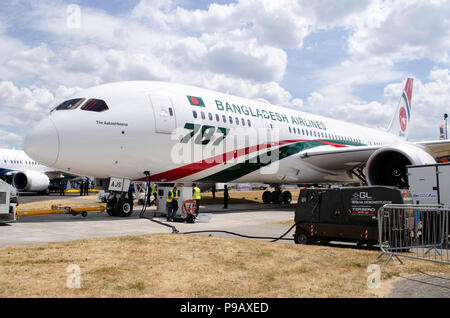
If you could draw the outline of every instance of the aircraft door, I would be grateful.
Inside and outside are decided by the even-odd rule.
[[[158,133],[166,133],[170,134],[176,127],[176,119],[173,104],[170,98],[162,95],[150,94],[149,96],[153,108],[155,119],[155,131]]]

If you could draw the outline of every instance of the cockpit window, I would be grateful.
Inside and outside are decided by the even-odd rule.
[[[52,111],[57,110],[70,110],[75,109],[81,105],[85,100],[85,98],[79,98],[77,99],[73,99],[65,101],[53,109]]]
[[[109,109],[105,101],[97,99],[89,99],[81,108],[81,110],[89,111],[100,112],[106,111]]]

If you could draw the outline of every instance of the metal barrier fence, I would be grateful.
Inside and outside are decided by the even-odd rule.
[[[387,204],[380,208],[378,212],[378,223],[380,248],[382,253],[378,258],[385,254],[389,255],[385,265],[389,263],[394,257],[402,263],[400,257],[405,257],[448,264],[450,264],[450,254],[449,229],[450,209],[440,206]]]

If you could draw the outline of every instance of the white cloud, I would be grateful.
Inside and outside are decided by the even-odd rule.
[[[55,89],[55,94],[46,88],[36,87],[20,87],[9,81],[0,81],[0,147],[8,147],[12,145],[20,149],[23,137],[28,129],[33,126],[49,112],[55,105],[82,90],[78,87],[66,87],[62,85]]]
[[[393,62],[426,58],[442,62],[449,62],[450,36],[450,10],[449,1],[434,1],[407,0],[385,1],[378,0],[373,2],[363,15],[359,16],[355,24],[355,31],[349,40],[349,52],[360,59],[387,59]]]
[[[331,103],[329,96],[322,95],[323,91],[319,92],[313,92],[309,97],[305,103],[299,103],[297,107],[301,110],[326,116],[375,128],[386,129],[397,107],[403,88],[404,82],[398,82],[386,85],[383,91],[384,99],[384,103],[365,101],[357,98],[351,99],[351,95],[348,96],[348,101],[340,103]],[[418,79],[414,79],[414,85],[412,99],[412,110],[411,125],[409,135],[409,139],[413,141],[422,140],[436,140],[439,136],[439,127],[443,122],[443,116],[445,112],[450,114],[450,74],[448,69],[435,69],[430,72],[429,76],[430,82],[424,83]]]
[[[449,76],[447,67],[450,44],[449,0],[438,1],[400,0],[301,0],[297,1],[245,0],[223,5],[213,3],[205,10],[189,10],[177,5],[183,1],[143,0],[128,12],[109,14],[97,8],[82,6],[80,29],[68,27],[67,3],[61,0],[48,0],[26,5],[28,9],[13,22],[27,27],[29,32],[37,32],[40,41],[17,40],[7,33],[15,26],[0,22],[0,72],[3,81],[0,85],[1,125],[33,122],[59,100],[65,98],[83,88],[107,82],[126,80],[163,80],[195,85],[250,98],[264,98],[273,103],[374,126],[383,127],[387,125],[395,107],[401,90],[400,83],[406,76],[413,75],[399,70],[398,63],[424,58],[436,64],[425,84],[424,79],[417,80],[414,96],[417,110],[416,130],[411,136],[415,138],[420,133],[431,137],[430,127],[420,122],[433,122],[448,104]],[[320,43],[303,48],[307,37],[319,30],[324,33],[344,30],[348,37],[343,39],[342,47],[347,47],[347,56],[337,64],[322,68],[316,67],[308,77],[318,84],[308,97],[301,99],[281,86],[291,62],[300,65],[311,61],[292,61],[288,52],[314,51],[321,48]],[[384,85],[385,102],[366,101],[355,93],[358,88],[376,84],[379,88]],[[424,110],[432,106],[437,110],[428,113]]]
[[[23,138],[21,135],[0,129],[0,148],[10,148],[11,145],[19,145],[23,142]]]

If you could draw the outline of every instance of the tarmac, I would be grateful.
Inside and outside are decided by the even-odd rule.
[[[92,238],[165,233],[173,233],[173,228],[151,221],[152,218],[175,227],[178,232],[203,231],[207,230],[232,232],[248,236],[279,237],[289,229],[288,225],[275,224],[279,222],[293,220],[295,205],[279,205],[267,207],[262,204],[236,204],[232,207],[225,209],[219,205],[200,206],[199,222],[194,223],[166,222],[166,217],[155,217],[155,207],[148,207],[143,219],[139,217],[142,207],[136,205],[131,216],[126,218],[112,217],[105,212],[91,212],[86,217],[67,215],[22,216],[17,222],[0,225],[0,247],[35,244],[71,241]],[[86,198],[71,196],[59,197],[68,200],[82,200],[87,203]],[[224,237],[240,237],[222,232],[213,235]],[[202,223],[202,214],[211,217],[206,223]],[[293,230],[285,237],[292,238]],[[93,201],[97,198],[92,195]],[[47,200],[56,198],[47,197]],[[294,241],[282,241],[292,243]],[[29,196],[26,201],[30,202]],[[40,196],[37,200],[41,200]]]

